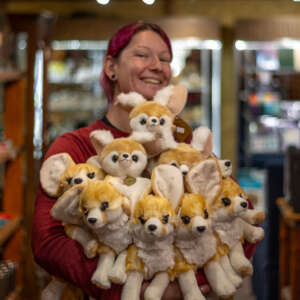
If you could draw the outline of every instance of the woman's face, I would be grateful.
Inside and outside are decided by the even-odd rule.
[[[114,70],[116,77],[114,88],[115,96],[122,92],[127,93],[133,91],[140,93],[147,99],[152,99],[156,92],[162,88],[168,85],[171,78],[171,70],[170,66],[171,56],[168,48],[163,39],[155,32],[149,30],[140,32],[134,35],[128,45],[124,48],[119,57],[114,63]]]

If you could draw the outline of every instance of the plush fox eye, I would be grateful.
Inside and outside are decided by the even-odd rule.
[[[86,217],[88,214],[88,209],[87,208],[83,208],[83,212]]]
[[[206,220],[209,216],[209,215],[206,209],[204,209],[204,217]]]
[[[141,125],[145,125],[147,121],[146,118],[142,117],[144,118],[141,118],[140,123]]]
[[[70,185],[72,181],[72,177],[70,177],[66,178],[67,185],[68,183]]]
[[[164,215],[162,218],[162,222],[163,224],[167,224],[169,220],[169,215]]]
[[[132,160],[135,162],[137,162],[139,158],[138,157],[138,156],[134,154],[133,156],[132,154]]]
[[[189,224],[190,222],[190,217],[188,216],[182,216],[181,218],[183,223],[185,224]]]
[[[178,167],[178,164],[176,162],[172,162],[171,165],[175,167]]]
[[[243,196],[242,192],[239,196],[242,198],[244,198],[244,194]]]
[[[93,179],[95,176],[95,172],[90,172],[92,173],[88,173],[87,176],[89,179]]]
[[[138,218],[141,224],[145,224],[146,223],[145,219],[141,216],[138,217],[140,218]]]
[[[108,208],[109,204],[108,206],[108,202],[102,202],[101,205],[101,210],[104,211]]]
[[[160,125],[164,125],[165,124],[165,120],[166,119],[162,118],[160,120]]]
[[[229,206],[231,204],[231,200],[229,198],[225,197],[221,199],[223,200],[222,201],[225,206]]]
[[[117,156],[119,155],[114,154],[111,159],[112,159],[112,160],[115,164],[117,162],[119,157]]]

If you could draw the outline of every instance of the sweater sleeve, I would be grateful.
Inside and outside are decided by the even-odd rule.
[[[49,212],[57,199],[47,196],[39,185],[36,199],[33,223],[32,246],[34,256],[37,263],[52,275],[66,280],[81,288],[85,293],[96,298],[111,299],[119,300],[120,286],[114,286],[109,290],[105,291],[100,289],[91,283],[91,277],[97,265],[98,258],[91,259],[87,259],[84,254],[82,247],[79,243],[66,236],[62,223],[52,218]],[[62,136],[57,140],[49,150],[46,156],[47,157],[56,153],[67,152],[73,157],[74,161],[85,161],[87,158],[80,154],[82,151],[80,144],[68,136]],[[85,149],[86,157],[94,154]]]

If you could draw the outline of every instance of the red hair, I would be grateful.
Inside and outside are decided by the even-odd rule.
[[[166,44],[169,50],[172,59],[172,51],[171,44],[170,40],[165,32],[162,28],[157,25],[152,23],[148,23],[139,21],[139,22],[129,24],[123,27],[116,32],[110,40],[108,46],[106,56],[110,56],[114,58],[118,58],[123,49],[128,45],[134,35],[138,33],[138,32],[150,30],[159,34]],[[109,77],[105,73],[103,69],[100,75],[99,82],[107,98],[108,102],[112,102],[113,98],[113,85]]]

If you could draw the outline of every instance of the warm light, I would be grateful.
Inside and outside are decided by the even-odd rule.
[[[156,1],[154,0],[142,0],[145,4],[150,5],[151,5]]]
[[[109,0],[96,0],[97,2],[98,3],[102,5],[106,5],[111,1]]]

